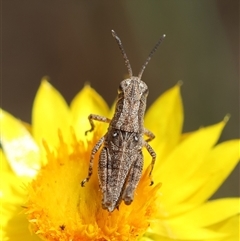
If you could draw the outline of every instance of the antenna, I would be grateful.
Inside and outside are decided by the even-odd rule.
[[[147,59],[143,65],[138,75],[138,76],[140,80],[145,69],[151,58],[156,51],[159,46],[162,42],[166,36],[165,33],[158,41],[157,43],[152,50],[149,55]]]
[[[120,38],[119,38],[114,30],[110,31],[112,32],[112,35],[115,39],[123,56],[125,63],[126,66],[128,70],[128,73],[130,77],[131,78],[133,74],[132,73],[132,69],[128,58],[124,49],[121,41]]]

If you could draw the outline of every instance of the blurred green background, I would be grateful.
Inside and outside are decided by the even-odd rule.
[[[189,131],[221,121],[227,113],[231,113],[231,118],[222,134],[221,141],[239,137],[239,0],[228,1],[224,0],[162,0],[96,1],[89,1],[71,0],[65,1],[53,0],[49,1],[31,0],[8,0],[2,2],[2,61],[1,104],[3,108],[22,120],[30,122],[32,103],[42,77],[47,75],[51,78],[51,82],[63,95],[69,103],[87,81],[105,98],[109,105],[113,102],[119,82],[123,79],[127,72],[124,62],[110,30],[114,29],[121,38],[133,69],[133,74],[137,74],[149,53],[161,35],[165,33],[167,37],[147,67],[142,78],[148,84],[150,91],[148,105],[152,103],[161,93],[176,84],[179,79],[183,81],[182,93],[185,113],[184,131]],[[239,194],[239,169],[238,167],[213,198]]]

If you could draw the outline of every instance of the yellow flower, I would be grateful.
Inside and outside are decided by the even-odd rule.
[[[85,137],[84,132],[90,128],[87,117],[90,113],[99,114],[110,118],[113,111],[109,109],[104,101],[94,90],[87,86],[76,96],[69,107],[61,96],[45,79],[39,88],[33,105],[32,126],[27,125],[1,109],[0,115],[1,131],[1,199],[1,240],[25,240],[73,241],[84,240],[140,240],[144,241],[157,240],[161,241],[180,240],[227,240],[237,240],[239,228],[239,198],[225,198],[207,201],[228,176],[239,161],[239,140],[232,140],[216,144],[222,130],[227,121],[227,117],[219,123],[187,134],[182,134],[183,112],[179,85],[173,87],[156,100],[146,114],[145,123],[146,127],[156,135],[156,139],[150,143],[158,155],[153,173],[154,186],[150,186],[148,177],[150,158],[148,154],[144,152],[145,160],[144,171],[131,205],[121,204],[118,210],[111,213],[101,208],[101,194],[96,173],[97,167],[97,157],[94,163],[94,172],[92,177],[85,187],[81,187],[80,182],[87,176],[90,153],[95,143],[107,131],[107,125],[101,123],[96,125],[96,130]]]

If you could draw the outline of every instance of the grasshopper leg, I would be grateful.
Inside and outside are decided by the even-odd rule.
[[[107,123],[110,123],[111,119],[98,115],[92,114],[91,113],[88,117],[91,127],[89,130],[85,131],[85,135],[87,135],[88,132],[92,132],[94,130],[95,126],[94,122],[93,121],[93,120]]]
[[[151,177],[155,162],[156,158],[156,154],[152,147],[148,144],[149,143],[145,141],[144,144],[144,145],[151,156],[152,158],[151,165],[150,174],[149,172],[149,177]],[[153,185],[153,181],[152,180],[150,185]]]
[[[88,176],[81,182],[81,186],[84,187],[85,183],[88,182],[91,177],[93,170],[93,163],[95,155],[102,145],[105,139],[105,136],[103,137],[97,142],[92,150],[90,160],[88,172]]]
[[[144,129],[144,133],[148,138],[148,139],[144,141],[148,142],[154,139],[155,137],[155,136],[150,130],[146,129]]]
[[[143,166],[143,156],[141,151],[140,153],[138,153],[137,157],[134,162],[130,171],[125,188],[123,192],[122,198],[124,201],[126,205],[130,205],[132,202],[134,197],[134,193],[139,181],[141,177]]]

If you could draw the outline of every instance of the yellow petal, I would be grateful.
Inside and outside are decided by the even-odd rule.
[[[232,227],[232,229],[228,231],[225,228],[224,232],[221,228],[224,224],[226,222],[233,217],[235,217],[240,213],[239,206],[239,198],[226,198],[224,199],[214,200],[207,203],[183,215],[164,221],[158,223],[158,226],[153,226],[155,232],[159,234],[165,235],[174,238],[178,239],[178,238],[199,240],[203,239],[206,240],[213,239],[220,240],[216,238],[230,236],[232,232],[236,233],[240,225]],[[187,229],[189,230],[187,233]]]
[[[142,237],[138,240],[141,241],[153,241],[153,239],[146,237]]]
[[[4,154],[2,149],[0,147],[0,169],[1,173],[4,172],[12,172],[12,170],[9,165],[9,163],[6,158]]]
[[[84,133],[91,128],[88,118],[89,114],[95,114],[107,117],[109,117],[109,108],[103,98],[93,89],[88,85],[85,85],[83,89],[79,92],[73,100],[70,106],[71,108],[73,120],[72,118],[72,124],[76,133],[77,137],[85,140],[86,138]],[[107,129],[108,125],[104,123],[101,123],[105,131]],[[97,126],[97,121],[95,121],[95,122]]]
[[[140,241],[173,241],[173,239],[165,237],[161,235],[149,232],[146,232],[142,238],[140,238]],[[181,239],[181,241],[187,241],[182,239]],[[176,238],[175,241],[178,241]]]
[[[232,140],[220,144],[215,147],[207,154],[202,163],[193,175],[188,178],[182,185],[175,188],[171,195],[168,196],[168,200],[169,202],[173,199],[181,205],[181,209],[175,202],[175,206],[179,213],[187,210],[199,205],[209,198],[220,186],[229,175],[239,161],[239,140]]]
[[[14,172],[10,167],[8,162],[5,156],[1,150],[1,175],[0,190],[0,194],[1,204],[3,204],[3,212],[5,213],[9,213],[9,209],[4,209],[4,203],[10,204],[11,203],[18,203],[18,205],[24,204],[23,203],[23,194],[26,194],[24,186],[25,185],[30,182],[31,178],[32,177],[16,176]],[[6,218],[6,214],[5,216],[3,215],[5,219]]]
[[[22,212],[22,209],[20,205],[13,210],[12,211],[12,217],[8,222],[6,226],[1,226],[2,230],[1,229],[2,233],[0,232],[2,238],[4,238],[0,240],[6,241],[8,240],[11,241],[41,241],[41,240],[36,234],[32,234],[29,230],[29,223],[25,216]]]
[[[41,240],[35,236],[37,235],[32,235],[29,230],[29,224],[26,217],[23,213],[23,206],[26,197],[23,193],[23,185],[20,178],[13,178],[9,184],[8,189],[3,188],[2,192],[1,201],[1,217],[0,221],[1,229],[2,240],[9,240],[14,241],[22,240],[26,241]],[[8,181],[4,176],[4,182]],[[19,183],[19,187],[16,186],[17,181]]]
[[[109,116],[111,119],[114,115],[116,107],[117,100],[116,98],[112,105],[110,109],[110,113]]]
[[[218,139],[221,132],[225,124],[225,120],[219,123],[210,127],[202,128],[189,136],[189,137],[183,140],[167,158],[163,163],[159,162],[159,167],[154,170],[154,178],[163,183],[162,190],[163,195],[162,200],[162,204],[168,215],[172,214],[180,210],[177,205],[183,200],[187,199],[190,195],[192,191],[196,186],[190,182],[193,177],[204,161],[207,155],[211,149]],[[203,182],[203,179],[199,179],[199,182]]]
[[[151,143],[152,147],[158,146],[158,156],[160,160],[163,160],[163,157],[167,155],[176,145],[179,141],[182,130],[183,120],[183,109],[181,97],[180,92],[180,83],[175,86],[167,91],[162,95],[151,105],[150,109],[146,112],[145,124],[146,128],[147,128],[155,134],[156,138]]]
[[[224,198],[220,199],[214,200],[208,202],[193,210],[175,219],[176,220],[180,223],[184,223],[191,222],[192,225],[196,227],[207,227],[221,222],[239,214],[240,212],[239,206],[240,200],[239,198]]]
[[[36,95],[33,106],[32,121],[32,129],[33,135],[37,142],[42,148],[42,139],[46,140],[50,146],[56,146],[58,141],[58,129],[61,129],[64,137],[68,138],[69,136],[70,112],[67,104],[59,92],[44,78],[41,84]]]
[[[37,145],[32,137],[25,127],[23,126],[21,122],[8,113],[0,109],[1,141],[3,148],[5,154],[8,160],[11,167],[17,175],[24,176],[34,176],[39,169],[41,164],[40,161],[39,149]]]
[[[220,186],[226,179],[230,174],[239,161],[240,149],[239,151],[240,144],[239,140],[230,140],[232,141],[227,141],[220,144],[213,148],[204,161],[203,165],[199,167],[199,168],[192,178],[191,180],[192,184],[196,187],[196,190],[192,190],[188,201],[194,203],[200,203],[207,199],[211,197],[211,196]]]
[[[14,172],[11,170],[8,162],[1,149],[0,152],[0,157],[1,171],[0,178],[1,176],[0,189],[1,216],[0,221],[0,234],[1,240],[12,240],[19,241],[17,240],[32,241],[36,240],[40,241],[40,239],[33,235],[29,232],[29,225],[25,215],[23,213],[23,206],[26,200],[26,186],[31,180],[31,178],[25,177],[16,176]]]
[[[237,215],[230,218],[229,219],[217,224],[212,226],[211,229],[215,231],[216,231],[227,234],[226,235],[226,237],[220,241],[234,241],[239,240],[239,231],[240,225],[239,227],[240,221],[240,215]],[[219,241],[219,239],[215,239],[213,240],[208,240],[211,241]]]
[[[197,227],[193,225],[192,225],[190,221],[184,223],[180,221],[182,220],[157,220],[156,222],[152,223],[151,228],[151,232],[155,234],[156,238],[158,236],[160,241],[161,240],[161,236],[171,239],[176,240],[205,240],[218,238],[220,240],[226,235],[209,229]]]
[[[1,163],[0,161],[1,167],[1,175],[0,190],[0,194],[1,204],[3,204],[3,200],[6,200],[6,196],[7,197],[9,203],[10,199],[12,200],[15,200],[15,198],[12,194],[12,188],[9,184],[9,183],[13,183],[13,178],[15,182],[17,178],[17,177],[9,165],[9,163],[6,158],[4,154],[1,149],[0,156]],[[3,214],[3,218],[0,219],[0,221],[5,221],[6,217]],[[4,213],[4,210],[3,211]]]

